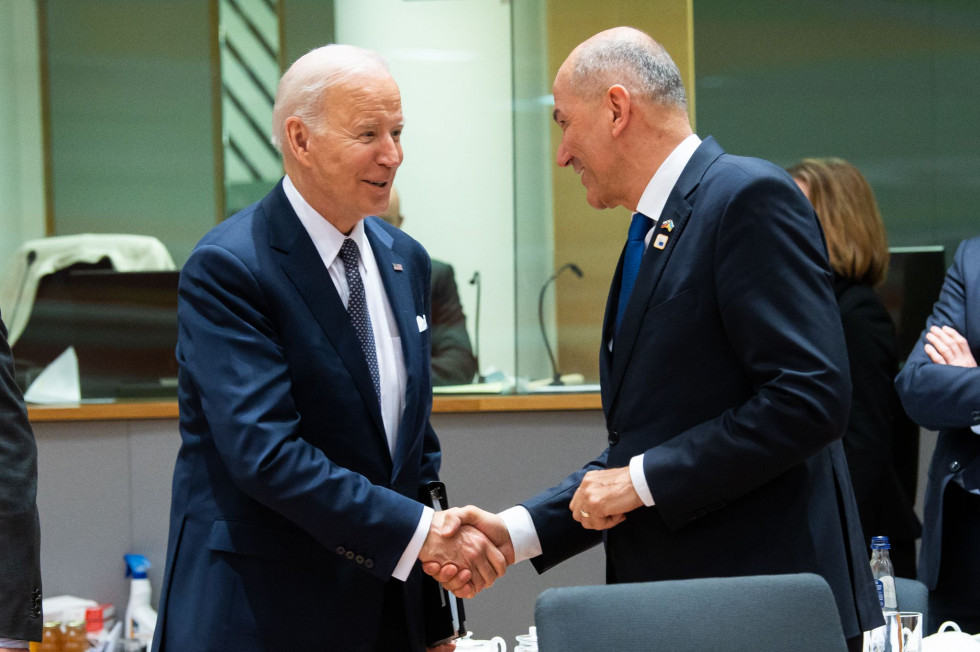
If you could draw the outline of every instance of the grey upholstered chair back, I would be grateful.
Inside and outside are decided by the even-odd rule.
[[[545,590],[537,599],[535,617],[540,652],[594,652],[598,650],[693,652],[720,650],[727,652],[757,652],[769,650],[792,650],[796,652],[844,652],[847,648],[834,598],[826,581],[815,574],[781,575],[700,579],[594,586],[565,587]]]
[[[899,610],[906,611],[921,612],[923,615],[923,623],[928,623],[928,598],[929,594],[928,589],[925,584],[917,580],[905,578],[897,577],[895,579],[897,601]],[[923,635],[928,635],[925,631]]]

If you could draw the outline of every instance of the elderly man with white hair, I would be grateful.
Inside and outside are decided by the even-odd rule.
[[[403,123],[399,90],[382,59],[375,52],[334,44],[313,51],[296,61],[280,81],[274,111],[274,141],[282,153],[286,176],[265,198],[217,226],[201,240],[182,269],[179,287],[180,448],[174,473],[169,542],[154,650],[321,650],[418,652],[425,646],[421,561],[453,563],[469,581],[458,592],[464,596],[491,584],[504,570],[504,557],[481,533],[417,502],[422,491],[439,477],[440,447],[431,425],[429,258],[417,241],[372,215],[384,212],[402,154],[400,139]]]

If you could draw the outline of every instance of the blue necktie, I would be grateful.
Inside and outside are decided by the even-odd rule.
[[[359,257],[359,250],[355,242],[348,237],[343,243],[339,253],[345,268],[345,274],[349,290],[348,304],[347,309],[358,337],[369,368],[376,393],[380,401],[380,381],[379,370],[371,320],[366,302],[365,291],[358,267]]]
[[[628,302],[633,289],[645,248],[645,237],[653,225],[653,221],[641,213],[635,213],[629,227],[622,271],[622,279],[619,296],[615,326],[615,332],[618,332]]]

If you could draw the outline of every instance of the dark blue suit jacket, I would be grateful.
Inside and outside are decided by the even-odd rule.
[[[313,243],[286,199],[281,183],[264,199],[219,225],[201,240],[182,269],[179,287],[179,395],[182,444],[175,467],[169,541],[155,648],[184,652],[196,650],[372,650],[381,622],[383,591],[421,516],[420,488],[437,477],[440,460],[439,443],[430,425],[429,332],[421,331],[417,317],[429,315],[429,259],[420,244],[377,218],[366,218],[365,227],[398,326],[407,374],[405,407],[394,456],[389,453],[378,402],[354,328]],[[422,649],[419,564],[403,587],[413,649]]]
[[[928,429],[940,431],[929,471],[925,497],[924,520],[918,572],[918,578],[931,589],[935,588],[939,576],[942,536],[943,496],[949,482],[964,475],[980,481],[980,435],[972,432],[971,427],[980,423],[980,368],[966,368],[933,363],[924,350],[925,336],[931,326],[951,326],[967,339],[974,357],[980,361],[980,237],[963,242],[957,250],[953,264],[948,271],[938,300],[921,336],[896,380],[896,386],[906,411],[915,422]]]
[[[608,427],[608,447],[596,461],[526,503],[542,542],[543,555],[533,561],[540,571],[599,541],[598,534],[583,529],[572,518],[567,506],[585,471],[595,468],[627,466],[633,456],[645,452],[644,469],[656,506],[632,511],[624,522],[605,533],[608,581],[625,582],[762,574],[812,572],[822,575],[832,587],[847,637],[882,622],[841,444],[851,393],[845,350],[822,233],[811,207],[786,172],[764,161],[727,155],[710,137],[698,148],[670,194],[654,235],[667,235],[665,247],[648,246],[612,352],[605,346],[611,337],[619,288],[614,280],[607,307],[600,360],[602,399]]]
[[[21,391],[15,381],[13,356],[7,341],[7,329],[0,320],[0,638],[40,641],[42,618],[41,605],[40,536],[39,518],[36,503],[37,481],[37,447]]]

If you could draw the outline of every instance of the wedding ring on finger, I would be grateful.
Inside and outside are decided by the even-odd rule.
[[[580,513],[582,517],[586,518],[590,518],[590,513],[580,509]]]

